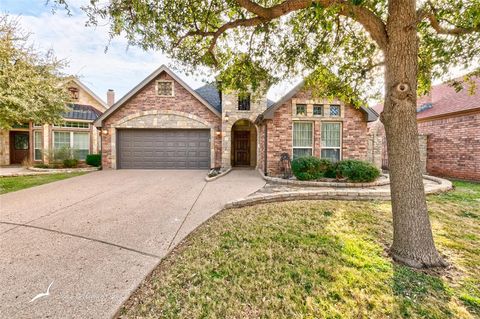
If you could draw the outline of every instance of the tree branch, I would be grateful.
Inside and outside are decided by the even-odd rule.
[[[431,2],[427,2],[430,8],[423,7],[417,11],[417,22],[420,22],[425,19],[429,20],[430,25],[438,34],[453,35],[457,36],[475,32],[480,32],[480,25],[476,27],[460,27],[456,26],[452,28],[446,28],[441,26],[439,21],[436,15],[436,9]]]
[[[277,5],[267,8],[264,7],[250,0],[235,0],[239,5],[248,11],[267,20],[271,20],[287,14],[291,12],[307,8],[313,3],[317,3],[326,8],[338,5],[340,9],[339,14],[352,19],[360,23],[369,33],[373,39],[380,47],[382,49],[386,48],[387,40],[386,26],[380,18],[367,8],[362,6],[357,6],[343,0],[287,0]]]
[[[291,12],[307,8],[314,2],[320,4],[325,7],[339,6],[340,10],[339,14],[351,18],[363,25],[381,49],[385,49],[387,44],[387,37],[386,28],[384,22],[370,10],[364,7],[353,5],[343,0],[287,0],[281,3],[268,8],[262,6],[250,0],[235,0],[240,6],[256,16],[251,18],[234,20],[226,23],[220,27],[215,31],[205,31],[201,30],[189,31],[186,35],[180,37],[175,46],[178,46],[186,38],[190,36],[208,36],[212,37],[208,51],[212,56],[216,64],[214,52],[213,52],[218,39],[222,34],[228,30],[242,26],[249,27],[258,25],[286,15]]]

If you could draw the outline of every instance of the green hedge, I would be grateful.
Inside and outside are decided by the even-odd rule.
[[[324,159],[320,159],[316,157],[312,156],[307,156],[294,159],[291,164],[293,173],[298,180],[314,180],[323,177],[327,171],[331,170],[332,164],[331,160]]]
[[[63,162],[63,166],[66,168],[76,168],[78,165],[78,160],[76,159],[64,159]]]
[[[379,169],[369,162],[364,161],[347,159],[334,163],[327,159],[322,159],[312,156],[308,156],[295,159],[291,162],[293,175],[299,180],[315,180],[324,177],[329,178],[346,179],[352,182],[371,182],[377,179],[380,175]]]
[[[86,157],[86,164],[89,165],[97,167],[101,166],[101,154],[88,154]]]
[[[378,168],[369,162],[357,160],[342,160],[335,164],[335,169],[336,177],[345,178],[352,182],[371,182],[375,180],[380,176],[380,172]]]

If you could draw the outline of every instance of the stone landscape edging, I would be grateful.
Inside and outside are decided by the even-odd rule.
[[[317,187],[329,187],[348,188],[369,187],[384,186],[390,184],[390,181],[387,174],[382,174],[381,176],[386,178],[386,180],[378,180],[373,182],[365,183],[340,182],[335,182],[313,181],[304,181],[288,179],[277,178],[275,177],[265,176],[261,170],[259,171],[263,179],[267,181],[275,184],[290,185],[294,186]]]
[[[46,168],[28,167],[28,170],[30,170],[34,172],[55,173],[61,173],[82,172],[87,172],[96,171],[100,169],[100,167],[92,167],[72,168],[61,168],[57,169],[51,168]]]
[[[383,200],[387,201],[391,199],[390,190],[362,189],[353,190],[349,189],[338,189],[336,190],[314,190],[282,192],[256,195],[229,202],[225,206],[226,209],[231,208],[237,208],[259,204],[277,202],[300,200]],[[452,184],[450,181],[440,178],[427,175],[423,175],[424,179],[436,182],[438,185],[432,188],[425,190],[425,194],[438,194],[452,189]]]
[[[230,168],[226,170],[227,171],[222,172],[219,174],[212,177],[206,176],[205,179],[206,182],[210,182],[215,180],[228,174],[232,169],[233,168]]]

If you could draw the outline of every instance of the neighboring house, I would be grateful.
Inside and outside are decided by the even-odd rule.
[[[163,65],[140,83],[96,120],[95,125],[102,130],[102,159],[104,168],[154,168],[199,169],[220,168],[225,170],[233,166],[258,168],[270,175],[281,175],[280,157],[283,152],[293,156],[311,155],[337,160],[345,158],[367,159],[367,122],[376,120],[377,115],[373,110],[364,108],[356,109],[339,101],[329,101],[325,99],[314,99],[308,91],[303,90],[303,83],[297,86],[276,103],[269,102],[266,97],[253,94],[240,98],[236,92],[219,92],[214,85],[206,85],[196,90],[192,89],[169,69]]]
[[[425,153],[426,170],[429,174],[434,175],[459,179],[474,180],[480,180],[480,77],[472,79],[476,84],[476,90],[471,95],[467,88],[457,92],[447,83],[432,86],[430,94],[417,98],[417,120],[420,137],[420,150]],[[383,125],[375,123],[376,129],[380,135],[384,135]],[[379,114],[383,109],[383,104],[373,107]],[[386,142],[383,146],[383,157],[385,163],[386,153]],[[425,138],[426,145],[422,147],[422,142]]]
[[[75,154],[83,161],[88,153],[99,153],[99,133],[92,123],[106,110],[107,105],[86,86],[76,78],[71,78],[66,83],[66,87],[69,91],[72,99],[71,104],[67,105],[67,111],[62,115],[65,121],[62,125],[41,124],[32,122],[14,126],[9,130],[0,130],[0,165],[20,164],[26,161],[33,163],[47,163],[55,150],[66,146],[75,149]],[[108,93],[113,105],[113,91],[109,91]]]

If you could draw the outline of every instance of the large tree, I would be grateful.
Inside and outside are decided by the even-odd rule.
[[[69,98],[62,84],[64,80],[60,70],[65,66],[65,62],[55,58],[52,51],[44,53],[37,51],[29,41],[29,34],[25,33],[20,27],[17,20],[6,15],[0,15],[0,129],[8,129],[14,125],[22,124],[31,121],[38,123],[53,123],[62,121],[61,115]]]
[[[380,117],[385,127],[388,147],[392,200],[394,237],[390,252],[395,260],[414,267],[428,267],[445,265],[434,244],[421,174],[416,117],[416,94],[428,92],[431,79],[445,74],[453,67],[471,68],[471,63],[477,63],[480,55],[480,0],[437,0],[427,1],[403,0],[198,0],[120,0],[107,2],[92,0],[85,9],[93,24],[104,18],[110,21],[112,36],[125,34],[130,43],[148,49],[158,49],[180,62],[184,69],[197,70],[202,66],[213,67],[221,71],[222,83],[240,90],[248,84],[283,79],[312,72],[307,84],[319,94],[339,97],[358,106],[369,97],[373,83],[384,75],[384,109]]]

